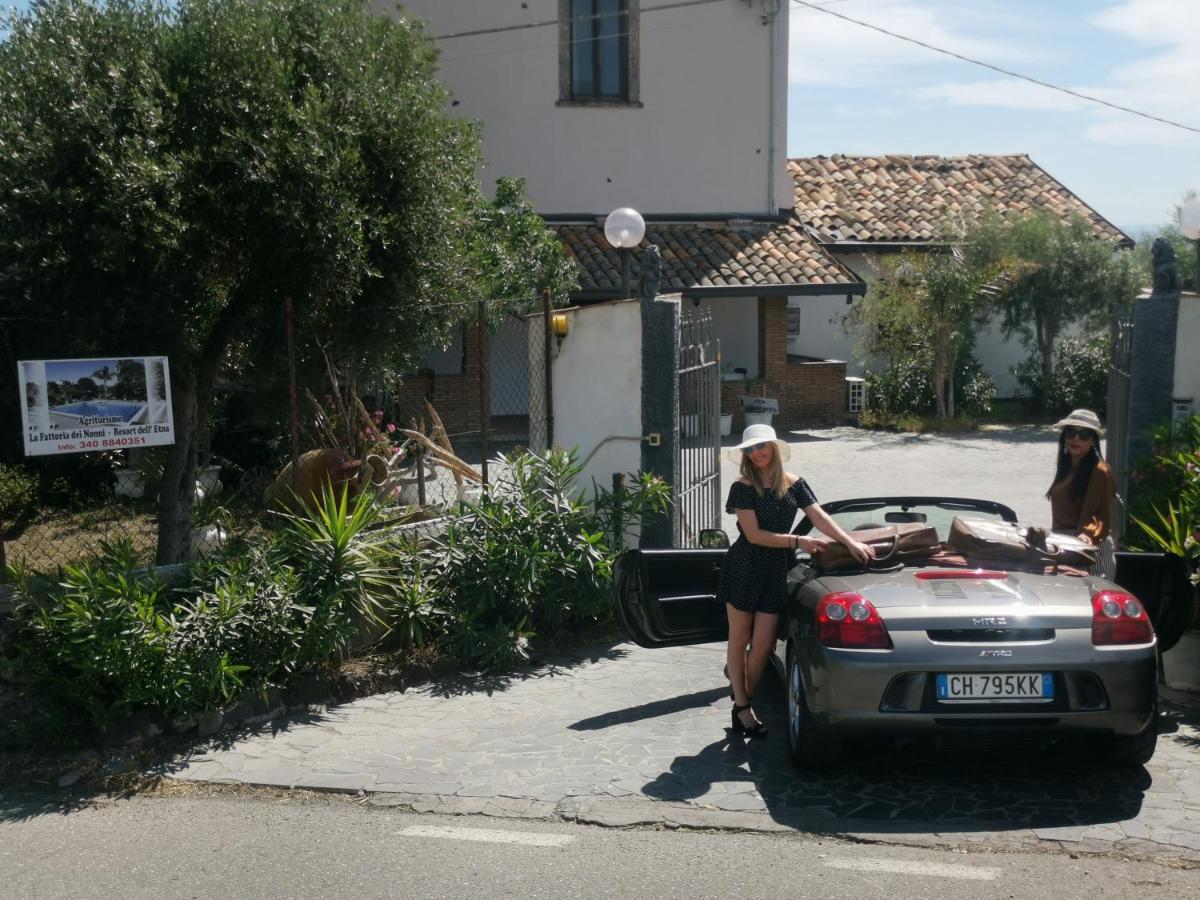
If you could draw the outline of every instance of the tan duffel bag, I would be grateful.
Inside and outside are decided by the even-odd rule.
[[[1071,535],[1048,532],[1043,528],[988,519],[972,518],[957,516],[952,521],[948,542],[951,548],[964,556],[1025,562],[1048,561],[1065,565],[1088,567],[1096,563],[1099,549],[1094,545]]]
[[[933,527],[920,522],[857,530],[849,533],[851,537],[874,548],[876,555],[872,564],[887,565],[911,559],[928,557],[939,545],[937,530]],[[844,545],[837,542],[830,542],[812,556],[813,565],[825,570],[862,566]]]

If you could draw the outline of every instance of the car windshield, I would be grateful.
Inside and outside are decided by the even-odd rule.
[[[914,522],[930,525],[936,528],[939,540],[948,540],[952,519],[957,516],[1003,521],[1003,517],[996,512],[952,502],[885,503],[865,501],[842,510],[836,510],[837,504],[830,504],[834,509],[827,510],[834,521],[847,531],[851,531]]]

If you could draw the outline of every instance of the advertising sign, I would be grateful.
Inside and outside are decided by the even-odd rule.
[[[136,448],[174,444],[167,357],[114,358],[31,361],[18,361],[18,378],[22,399],[22,418],[25,453],[30,456]]]

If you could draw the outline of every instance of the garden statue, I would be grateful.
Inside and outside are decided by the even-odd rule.
[[[1154,294],[1167,294],[1179,290],[1179,281],[1177,263],[1173,246],[1165,238],[1159,237],[1154,240],[1151,251],[1152,257],[1152,290]]]
[[[648,244],[642,252],[639,258],[639,279],[641,296],[644,303],[652,303],[658,295],[661,281],[661,252],[656,244]]]

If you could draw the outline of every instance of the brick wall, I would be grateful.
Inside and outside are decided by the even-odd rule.
[[[786,365],[781,398],[779,421],[785,424],[810,424],[840,422],[856,417],[846,411],[846,363],[839,361],[793,361]]]
[[[435,375],[427,371],[418,372],[406,377],[395,396],[398,423],[407,427],[412,419],[429,421],[423,402],[428,399],[436,409],[450,435],[468,432],[478,432],[480,428],[480,346],[477,329],[470,322],[465,329],[463,348],[464,372],[458,375]]]
[[[787,352],[787,297],[767,296],[758,299],[758,347],[760,370],[756,381],[723,381],[721,391],[721,412],[734,414],[733,433],[737,434],[745,427],[740,398],[748,394],[777,398],[781,407],[775,423],[786,426],[838,422],[855,419],[846,410],[845,363],[829,361],[803,361],[795,358],[789,359]]]

